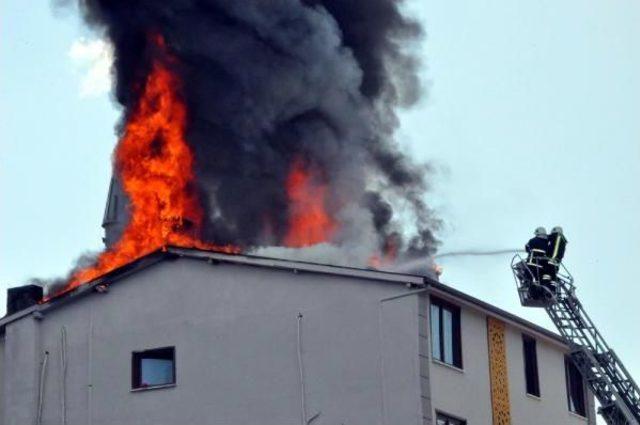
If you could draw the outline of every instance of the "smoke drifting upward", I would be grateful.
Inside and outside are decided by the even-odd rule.
[[[425,202],[428,167],[415,163],[400,151],[393,135],[398,125],[397,108],[410,106],[419,98],[418,63],[406,47],[423,34],[419,25],[401,14],[402,0],[78,0],[87,22],[106,34],[113,45],[117,100],[124,108],[123,127],[139,102],[158,52],[149,34],[160,35],[174,60],[167,64],[180,83],[179,89],[186,108],[185,138],[193,153],[196,192],[202,208],[201,240],[218,245],[232,245],[246,251],[279,246],[299,248],[323,244],[346,248],[364,262],[373,256],[381,263],[403,257],[431,255],[436,251],[438,222]]]

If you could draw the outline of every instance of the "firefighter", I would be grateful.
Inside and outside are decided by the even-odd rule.
[[[555,282],[559,266],[563,259],[568,241],[564,236],[562,227],[558,226],[553,228],[549,238],[549,243],[546,255],[549,259],[548,264],[548,269],[546,273],[550,276],[550,281]]]
[[[565,236],[564,236],[562,227],[558,226],[553,228],[549,238],[549,247],[548,256],[551,263],[555,265],[559,265],[562,261],[564,257],[566,246],[568,242]]]
[[[528,252],[527,262],[527,266],[533,276],[535,281],[539,282],[544,274],[547,264],[547,255],[549,244],[547,233],[545,227],[538,227],[534,233],[535,236],[529,240],[525,247],[527,254]]]

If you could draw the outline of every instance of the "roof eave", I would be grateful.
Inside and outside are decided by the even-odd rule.
[[[183,257],[221,263],[236,264],[264,268],[289,270],[300,273],[313,273],[400,284],[410,287],[427,289],[438,296],[447,297],[498,318],[517,327],[533,331],[549,341],[566,347],[566,344],[560,335],[483,301],[426,276],[399,273],[377,270],[338,266],[316,263],[220,252],[168,246],[150,253],[73,290],[51,299],[46,302],[4,317],[0,319],[0,333],[10,323],[32,314],[37,313],[41,315],[48,311],[59,308],[75,300],[96,292],[98,287],[111,284],[166,259]]]
[[[464,304],[487,315],[494,317],[512,325],[514,327],[537,334],[549,342],[567,348],[568,346],[562,337],[558,334],[550,330],[533,323],[507,311],[444,284],[429,279],[428,284],[430,288],[430,292],[439,297]]]

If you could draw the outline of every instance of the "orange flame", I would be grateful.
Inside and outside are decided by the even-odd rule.
[[[399,247],[399,243],[397,235],[392,235],[387,238],[381,253],[377,253],[371,256],[368,261],[368,266],[375,269],[380,269],[391,265],[396,262],[398,255]]]
[[[288,230],[284,240],[285,246],[298,248],[310,246],[329,241],[333,238],[338,227],[337,223],[326,210],[326,204],[327,188],[326,184],[319,182],[319,177],[308,170],[302,160],[299,158],[294,161],[286,183],[286,187],[289,203],[289,217]]]
[[[184,138],[186,117],[186,107],[177,92],[179,85],[177,78],[162,61],[156,59],[145,82],[139,102],[132,111],[125,128],[124,134],[117,147],[115,155],[116,167],[125,192],[129,197],[131,218],[120,240],[111,248],[101,254],[93,266],[77,271],[62,292],[68,291],[164,246],[172,245],[237,252],[235,247],[218,247],[202,242],[198,237],[203,218],[203,213],[193,186],[193,155]],[[164,41],[159,36],[155,41],[158,47],[164,49]],[[172,59],[165,52],[166,59]]]

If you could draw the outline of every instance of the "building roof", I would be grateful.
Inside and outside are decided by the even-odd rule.
[[[0,332],[9,323],[31,314],[40,315],[49,310],[59,308],[72,301],[95,292],[125,277],[165,260],[179,258],[190,258],[209,262],[233,264],[274,269],[292,270],[298,272],[313,273],[399,284],[422,291],[427,291],[441,297],[461,303],[507,322],[515,326],[538,334],[551,342],[567,345],[559,335],[522,318],[437,281],[429,277],[420,275],[341,266],[239,254],[235,254],[169,246],[146,255],[73,290],[54,297],[46,302],[31,307],[0,319]]]

